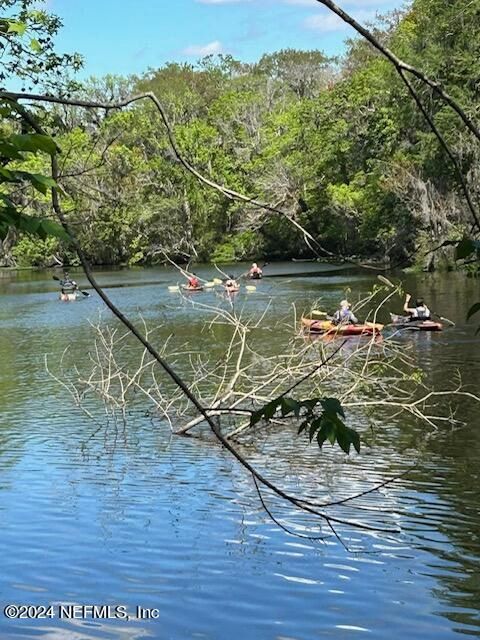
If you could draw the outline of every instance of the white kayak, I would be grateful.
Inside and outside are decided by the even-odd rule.
[[[75,301],[79,299],[82,299],[84,297],[77,291],[72,291],[70,292],[61,292],[59,298],[62,301],[68,302],[71,301]]]

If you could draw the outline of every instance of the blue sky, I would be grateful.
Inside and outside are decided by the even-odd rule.
[[[85,58],[85,68],[82,75],[92,75],[140,73],[150,67],[159,67],[167,61],[194,62],[208,53],[229,53],[243,61],[256,61],[262,54],[285,48],[320,49],[331,55],[341,53],[344,39],[352,35],[352,30],[315,0],[45,0],[47,9],[63,18],[64,26],[58,38],[58,50],[81,52]],[[376,12],[385,12],[403,5],[400,0],[339,0],[339,4],[363,23],[373,18]]]

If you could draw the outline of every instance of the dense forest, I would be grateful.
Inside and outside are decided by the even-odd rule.
[[[88,109],[59,105],[45,107],[50,131],[61,148],[60,175],[68,221],[93,264],[156,263],[166,258],[225,261],[245,259],[307,257],[318,255],[357,256],[390,264],[432,269],[451,265],[450,247],[428,254],[429,249],[468,234],[472,222],[453,165],[393,67],[362,39],[349,40],[345,57],[333,60],[320,51],[283,50],[263,56],[256,64],[246,64],[227,55],[204,58],[195,65],[171,63],[137,77],[97,77],[72,88],[79,99],[115,101],[140,92],[152,91],[163,104],[182,155],[198,170],[216,182],[264,201],[288,216],[235,201],[202,184],[177,161],[157,111],[149,102],[139,102],[125,109]],[[408,9],[380,18],[372,30],[394,53],[439,82],[475,122],[480,114],[480,3],[455,0],[415,0]],[[480,204],[479,146],[458,117],[432,90],[414,79],[414,84],[428,112],[458,160],[476,207]],[[75,260],[73,252],[57,237],[37,238],[12,228],[0,244],[0,263],[8,266],[48,265]],[[35,215],[50,215],[49,199],[39,191],[0,185],[22,209]],[[37,174],[49,173],[48,158],[39,154],[20,158],[17,166]],[[305,228],[319,243],[312,248],[291,218]],[[2,125],[4,133],[15,129],[10,119]],[[2,73],[1,84],[8,88],[8,69]]]

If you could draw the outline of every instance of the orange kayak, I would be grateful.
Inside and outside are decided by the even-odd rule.
[[[302,327],[312,333],[321,333],[323,334],[345,336],[372,335],[380,333],[385,325],[382,324],[375,323],[355,324],[344,324],[336,325],[328,320],[320,320],[310,319],[301,317]]]

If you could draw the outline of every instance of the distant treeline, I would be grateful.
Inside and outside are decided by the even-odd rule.
[[[204,58],[196,66],[172,63],[138,77],[108,77],[87,81],[77,95],[89,99],[116,100],[140,91],[153,91],[163,104],[184,157],[202,173],[220,183],[281,209],[306,229],[326,250],[341,256],[355,255],[404,264],[415,263],[423,266],[427,250],[468,230],[469,217],[452,165],[391,65],[362,40],[354,39],[342,59],[330,59],[320,51],[284,50],[264,56],[255,64],[244,64],[227,55]],[[150,103],[139,103],[123,111],[58,107],[51,110],[51,127],[61,148],[65,210],[88,256],[94,264],[130,264],[162,261],[164,252],[175,259],[217,260],[304,257],[314,255],[298,229],[284,216],[232,201],[201,184],[179,164],[169,145],[164,126]],[[461,0],[416,0],[406,12],[396,12],[378,21],[374,33],[402,58],[438,81],[478,123],[480,119],[480,3]],[[459,160],[475,203],[480,202],[480,150],[454,113],[428,89],[413,79],[424,105]],[[38,240],[12,233],[2,246],[4,264],[48,264],[71,257],[56,239]],[[48,199],[39,197],[24,203],[33,210],[48,211]],[[41,157],[32,156],[29,170],[48,171]],[[436,254],[437,266],[450,258],[446,252]]]

